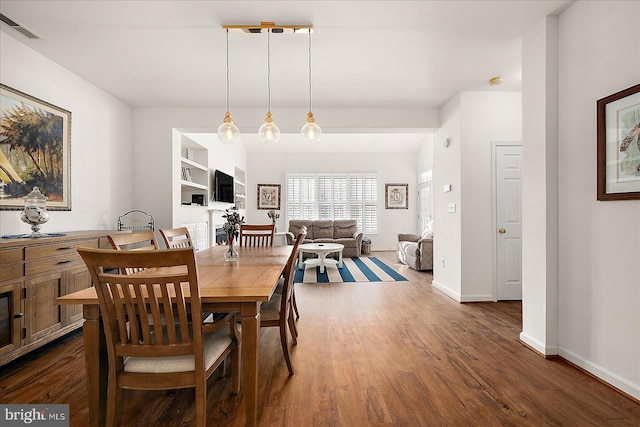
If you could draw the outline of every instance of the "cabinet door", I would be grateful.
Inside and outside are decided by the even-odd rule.
[[[68,294],[88,288],[91,286],[91,278],[88,270],[84,267],[66,272],[64,295]],[[64,316],[64,324],[67,325],[83,319],[83,314],[82,305],[64,305],[62,308]]]
[[[57,272],[30,279],[25,282],[26,292],[26,335],[25,344],[35,341],[61,328],[62,324],[61,306],[57,305],[55,301],[61,294],[63,283],[64,272]]]
[[[21,334],[23,318],[22,282],[17,282],[0,285],[0,355],[6,354],[15,350],[21,346]]]

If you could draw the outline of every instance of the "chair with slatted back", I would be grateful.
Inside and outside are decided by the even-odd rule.
[[[150,230],[141,232],[120,234],[107,235],[107,238],[114,250],[125,250],[144,251],[157,250],[159,247],[154,232]],[[132,274],[138,271],[138,269],[130,269],[121,272],[124,274]]]
[[[281,288],[280,293],[275,293],[267,303],[262,304],[261,313],[261,327],[279,327],[280,337],[285,360],[290,376],[294,373],[288,347],[287,329],[291,334],[293,344],[297,344],[297,341],[292,310],[292,301],[293,283],[295,272],[298,247],[306,235],[306,228],[300,231],[294,244],[292,252],[286,265],[283,271],[283,277],[280,282]]]
[[[178,248],[193,247],[192,239],[187,228],[185,227],[179,227],[181,228],[167,229],[161,229],[159,230],[165,244],[168,249],[174,249]]]
[[[275,225],[276,224],[258,225],[242,224],[240,228],[240,234],[239,236],[240,246],[250,246],[254,247],[261,246],[273,246],[273,242],[275,233]]]
[[[89,270],[99,301],[105,334],[108,366],[106,426],[117,426],[122,412],[124,389],[149,390],[162,390],[195,387],[196,426],[206,426],[207,380],[230,355],[232,368],[232,393],[238,393],[240,385],[239,333],[234,313],[230,313],[213,323],[203,324],[194,248],[150,251],[123,251],[79,248],[79,252]],[[131,275],[104,273],[103,266],[117,266],[119,270],[136,269],[142,272]],[[156,319],[152,324],[148,319]]]

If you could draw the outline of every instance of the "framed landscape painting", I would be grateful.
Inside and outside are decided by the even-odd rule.
[[[19,210],[24,208],[23,197],[32,191],[33,187],[38,187],[47,198],[47,210],[71,210],[70,157],[71,112],[58,107],[0,83],[0,210]]]
[[[280,184],[257,184],[258,190],[257,199],[258,209],[269,210],[280,210]]]
[[[385,184],[385,209],[408,209],[408,184]]]
[[[597,199],[602,201],[640,199],[640,83],[597,101]]]

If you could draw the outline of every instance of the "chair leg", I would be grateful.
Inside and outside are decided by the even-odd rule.
[[[298,332],[296,323],[294,318],[293,317],[293,311],[291,308],[290,312],[290,316],[292,321],[291,325],[292,327],[292,338],[295,334],[296,339],[298,336]]]
[[[234,334],[236,340],[235,345],[230,355],[231,363],[231,375],[232,393],[237,395],[240,391],[241,377],[241,347],[242,347],[240,330],[239,332],[238,327],[238,323],[235,321],[241,318],[237,314],[231,324]]]
[[[292,339],[292,344],[297,345],[297,337],[298,333],[297,332],[297,328],[295,324],[295,321],[293,317],[293,313],[290,312],[288,318],[288,323],[289,329]]]
[[[195,423],[196,427],[206,427],[206,380],[201,380],[197,379],[195,387],[195,405],[196,409],[195,418]]]
[[[117,380],[115,381],[109,381],[107,395],[107,416],[106,425],[109,427],[115,427],[119,426],[123,407],[124,390],[117,385]]]
[[[299,314],[298,310],[297,305],[295,294],[295,288],[293,288],[292,291],[292,300],[293,308],[296,314],[296,319],[299,319]]]
[[[287,330],[286,324],[280,323],[280,331],[281,343],[283,351],[286,364],[289,371],[289,375],[294,375],[292,364],[290,358],[287,340]]]

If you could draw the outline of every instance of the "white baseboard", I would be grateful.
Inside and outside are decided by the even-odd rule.
[[[557,346],[547,346],[542,342],[537,340],[524,332],[520,332],[519,339],[534,350],[541,354],[543,356],[550,356],[558,354],[558,350]]]
[[[461,297],[461,301],[459,301],[463,303],[472,302],[493,302],[494,300],[493,296],[491,295],[466,295]]]
[[[457,302],[460,303],[461,299],[459,294],[446,287],[434,280],[432,282],[432,286]]]
[[[635,398],[640,400],[640,385],[631,383],[631,382],[588,360],[579,355],[561,347],[560,346],[558,354],[563,358],[608,383],[614,387]]]
[[[454,300],[459,303],[476,302],[493,302],[494,300],[493,295],[472,295],[462,296],[434,280],[432,282],[432,286]]]

